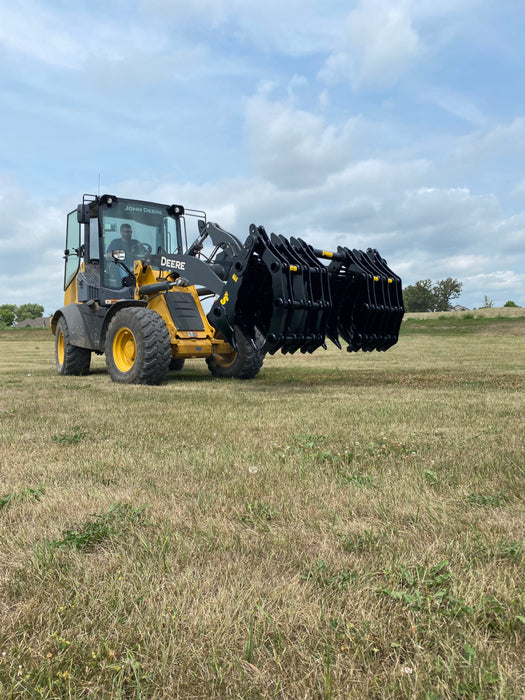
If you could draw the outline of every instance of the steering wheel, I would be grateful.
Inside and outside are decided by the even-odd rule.
[[[139,243],[130,250],[133,255],[144,256],[151,254],[152,248],[150,244],[144,243]]]

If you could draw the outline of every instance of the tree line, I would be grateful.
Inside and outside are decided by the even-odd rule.
[[[0,305],[0,328],[6,328],[11,327],[16,324],[29,319],[41,318],[44,313],[44,308],[42,305],[34,303],[27,303],[19,306],[11,304],[6,304]]]

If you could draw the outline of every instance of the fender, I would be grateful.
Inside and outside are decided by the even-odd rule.
[[[64,318],[67,325],[70,341],[72,345],[99,352],[100,330],[107,312],[107,308],[94,305],[71,303],[56,311],[51,322],[51,327],[54,334],[56,333],[56,325],[60,317]]]
[[[144,300],[123,300],[115,303],[107,309],[104,317],[99,340],[100,352],[104,352],[104,348],[106,335],[109,324],[117,312],[123,308],[135,306],[146,307],[148,303]]]
[[[98,304],[74,303],[69,304],[56,311],[51,321],[51,329],[54,335],[56,331],[56,325],[60,317],[64,317],[68,328],[70,341],[72,345],[85,348],[100,353],[104,351],[105,337],[108,325],[114,315],[119,309],[129,306],[146,306],[146,301],[124,300],[116,303],[109,307],[99,306]]]

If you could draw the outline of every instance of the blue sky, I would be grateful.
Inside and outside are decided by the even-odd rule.
[[[252,222],[284,235],[300,236],[317,247],[377,248],[407,285],[422,279],[457,278],[464,284],[460,302],[471,308],[482,306],[486,295],[498,307],[510,299],[525,307],[525,41],[525,6],[510,0],[279,0],[131,0],[76,2],[34,0],[0,1],[0,303],[42,302],[48,314],[61,306],[65,216],[90,192],[108,193],[205,209],[209,217],[244,240]]]

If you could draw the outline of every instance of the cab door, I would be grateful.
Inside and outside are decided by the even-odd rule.
[[[64,282],[65,304],[77,301],[77,285],[73,283],[76,278],[80,266],[81,258],[80,226],[77,216],[77,211],[76,209],[67,215],[66,232],[66,239],[64,255],[65,259],[64,274]]]

